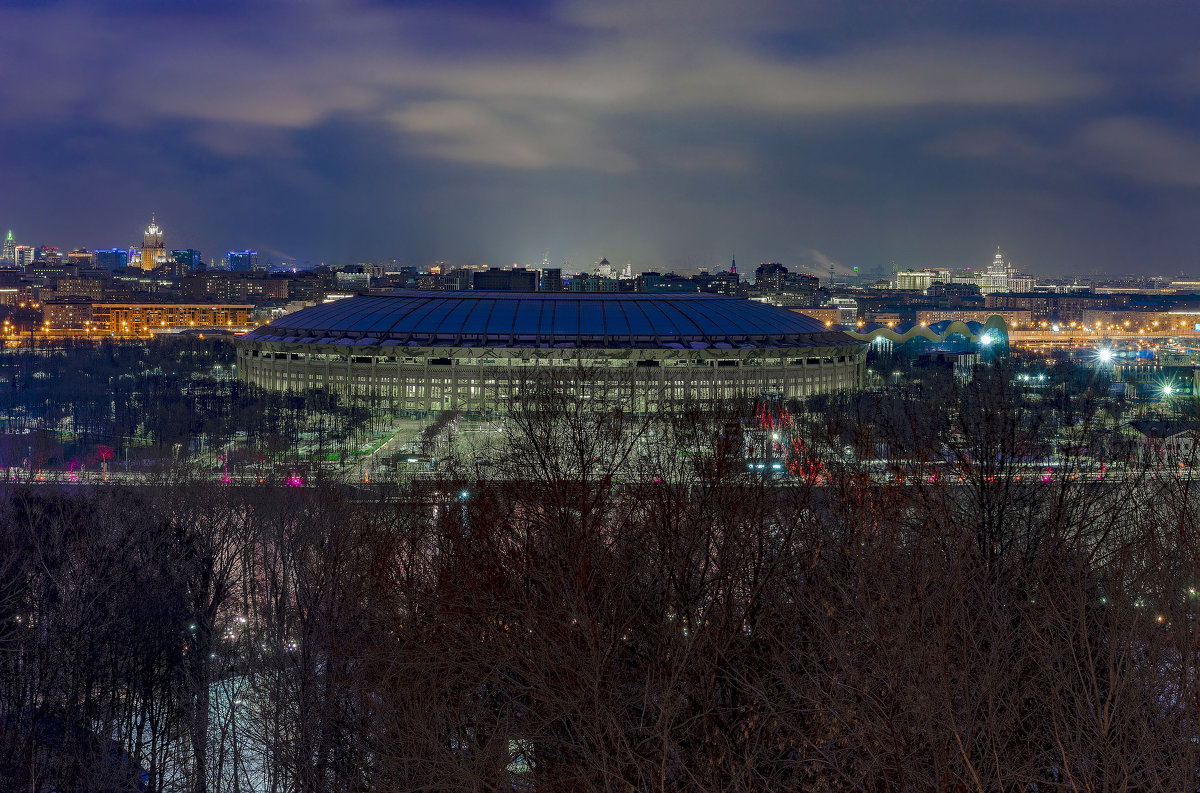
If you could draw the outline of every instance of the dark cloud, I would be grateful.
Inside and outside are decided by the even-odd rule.
[[[1178,131],[1151,119],[1132,117],[1118,117],[1098,120],[1085,126],[1080,132],[1079,144],[1085,157],[1098,168],[1153,184],[1200,187],[1200,137]]]
[[[179,244],[280,250],[303,261],[358,259],[540,261],[543,250],[581,265],[602,255],[644,266],[711,266],[738,251],[743,257],[882,269],[894,258],[904,265],[977,263],[1000,241],[1033,270],[1143,269],[1147,259],[1169,271],[1192,268],[1187,210],[1200,208],[1200,148],[1194,99],[1200,82],[1187,28],[1191,6],[1057,2],[877,4],[714,0],[408,3],[323,0],[254,3],[132,2],[6,4],[0,11],[0,161],[5,176],[0,218],[28,241],[104,246],[129,243],[148,212],[156,211]]]

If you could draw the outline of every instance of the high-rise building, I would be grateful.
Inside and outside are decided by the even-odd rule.
[[[36,253],[36,249],[30,246],[24,245],[16,245],[14,251],[14,263],[19,267],[24,267],[32,264],[35,259]]]
[[[162,229],[158,226],[153,215],[151,222],[145,231],[141,255],[140,267],[144,270],[152,270],[169,260],[164,242]]]
[[[547,268],[542,269],[540,291],[553,292],[563,292],[562,268]]]
[[[645,271],[636,278],[635,292],[662,293],[688,293],[700,291],[700,284],[696,281],[683,278],[674,273],[668,273],[664,275],[655,271]]]
[[[91,252],[85,249],[76,249],[68,253],[67,262],[70,264],[85,268],[93,266],[93,257]]]
[[[472,278],[472,289],[482,291],[507,291],[530,292],[537,291],[538,280],[536,271],[527,269],[514,267],[511,271],[498,268],[490,268],[486,271],[474,272]]]
[[[1015,272],[998,246],[992,260],[983,271],[968,270],[956,272],[952,277],[954,283],[973,284],[978,286],[982,294],[1014,291],[1014,283]]]
[[[698,274],[690,279],[696,284],[700,291],[726,295],[737,295],[739,290],[740,277],[736,272],[728,271],[720,271],[714,274],[702,269]],[[732,266],[736,270],[736,263]]]
[[[778,291],[782,290],[789,271],[784,265],[776,262],[761,263],[756,272],[755,285],[759,290]]]
[[[93,263],[98,268],[108,270],[113,270],[122,269],[128,266],[128,252],[122,249],[113,248],[105,250],[97,250],[93,252]]]
[[[16,245],[12,230],[9,230],[3,245],[2,255],[0,255],[0,259],[5,263],[15,263],[15,253]]]
[[[179,249],[170,251],[170,256],[177,268],[184,273],[201,269],[202,265],[202,259],[201,254],[198,250],[192,249]]]
[[[228,251],[225,257],[226,269],[230,271],[243,272],[254,271],[259,269],[258,252],[250,250],[244,251]]]
[[[568,283],[568,292],[620,292],[620,283],[619,279],[592,274],[582,273],[571,278]]]
[[[946,284],[952,281],[952,275],[949,270],[940,269],[936,270],[931,269],[915,270],[897,270],[895,281],[895,288],[902,290],[926,291],[936,280]]]
[[[976,275],[975,281],[983,294],[1010,291],[1013,271],[998,245],[995,253],[985,272]]]

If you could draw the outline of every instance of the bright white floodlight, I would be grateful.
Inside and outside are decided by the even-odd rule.
[[[1103,348],[1098,351],[1098,358],[1101,363],[1108,363],[1112,361],[1113,357],[1113,351],[1108,348]]]

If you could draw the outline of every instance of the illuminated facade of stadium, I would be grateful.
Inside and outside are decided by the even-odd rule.
[[[536,380],[548,374],[570,386],[581,399],[605,398],[633,411],[659,410],[677,402],[764,395],[784,399],[858,388],[862,381],[867,345],[802,314],[739,298],[704,295],[400,291],[343,299],[289,314],[238,338],[238,374],[246,382],[270,389],[299,391],[320,387],[418,412],[459,411],[482,414],[500,410]]]

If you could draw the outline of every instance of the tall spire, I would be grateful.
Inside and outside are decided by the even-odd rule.
[[[737,275],[736,262],[735,256],[731,258],[731,262],[730,275]]]
[[[11,229],[7,231],[7,234],[6,241],[10,242],[14,241],[13,233]]]

